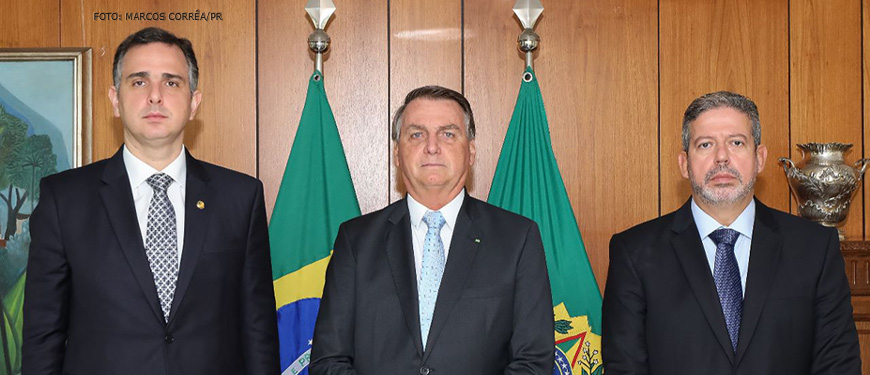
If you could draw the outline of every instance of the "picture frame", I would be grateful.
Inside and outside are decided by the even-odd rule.
[[[88,48],[53,48],[7,49],[0,48],[0,375],[21,373],[21,330],[25,272],[30,243],[29,218],[38,201],[40,181],[42,177],[68,169],[79,167],[92,161],[92,50]]]

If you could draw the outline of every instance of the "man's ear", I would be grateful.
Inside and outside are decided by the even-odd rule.
[[[108,97],[112,105],[113,109],[113,114],[115,118],[120,117],[119,106],[118,89],[114,86],[110,86],[108,92]]]
[[[765,167],[768,151],[764,144],[759,144],[756,149],[757,167],[757,173],[761,173]]]
[[[189,120],[193,120],[200,104],[202,99],[202,95],[201,91],[197,90],[193,92],[190,105],[191,105],[191,112],[189,118]]]
[[[685,151],[681,151],[678,155],[678,163],[681,175],[685,178],[687,179],[689,178],[688,171],[688,159],[687,152]]]

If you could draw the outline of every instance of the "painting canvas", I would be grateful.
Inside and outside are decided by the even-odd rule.
[[[21,358],[20,354],[25,272],[30,240],[28,220],[39,199],[39,182],[42,177],[90,162],[90,88],[91,56],[90,49],[65,48],[61,49],[0,49],[0,350],[0,375],[21,374]]]

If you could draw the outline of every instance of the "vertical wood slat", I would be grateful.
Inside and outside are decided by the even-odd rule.
[[[870,0],[862,0],[862,63],[861,67],[862,71],[863,105],[862,122],[862,135],[863,141],[861,153],[862,157],[867,157],[870,146],[870,117],[867,116],[870,114]],[[849,214],[850,220],[857,220],[862,219],[864,235],[861,237],[864,241],[870,239],[870,182],[864,177],[861,191],[855,195],[862,195],[864,206],[853,204],[851,209],[855,211]],[[870,375],[870,358],[864,359],[865,373]],[[858,150],[852,151],[853,159],[858,159]],[[863,208],[863,212],[857,211]],[[870,353],[870,350],[863,352]]]
[[[791,83],[790,91],[791,105],[791,144],[814,142],[835,142],[851,143],[857,146],[845,156],[848,163],[861,157],[862,140],[861,21],[860,2],[851,0],[792,0],[791,5],[791,31],[790,35]],[[861,213],[850,215],[843,228],[847,239],[859,239],[863,237],[863,226]],[[859,208],[864,206],[863,196],[859,194],[853,200],[852,207]],[[800,151],[791,153],[797,157]]]
[[[870,321],[865,320],[856,322],[858,332],[860,349],[862,364],[861,369],[862,369],[861,373],[865,375],[870,374]]]
[[[325,29],[332,39],[324,60],[324,83],[340,134],[362,212],[367,213],[384,207],[387,202],[389,184],[387,155],[389,151],[387,116],[388,90],[386,1],[372,3],[364,2],[342,2]],[[259,10],[259,117],[260,177],[265,184],[268,212],[272,210],[303,109],[308,81],[314,70],[313,55],[308,49],[307,38],[314,29],[301,3],[293,2],[270,2],[262,1]]]
[[[8,0],[0,2],[0,44],[0,48],[15,48],[58,47],[60,39],[59,1],[55,0],[43,0],[21,1]]]
[[[256,176],[256,77],[255,8],[254,0],[237,2],[226,0],[209,0],[196,3],[169,4],[156,0],[134,3],[117,0],[95,0],[82,2],[61,2],[61,46],[88,46],[94,48],[93,63],[93,106],[94,124],[93,129],[94,161],[111,156],[124,141],[120,120],[113,118],[111,105],[107,97],[108,88],[112,85],[112,64],[115,50],[122,40],[130,34],[146,26],[157,26],[191,40],[198,59],[200,74],[199,88],[203,93],[203,100],[195,119],[188,124],[185,133],[185,143],[194,157]],[[127,12],[166,13],[166,21],[109,21],[93,20],[94,12],[116,12],[124,16]],[[201,21],[169,21],[170,13],[197,12],[221,12],[223,20]]]
[[[415,88],[426,85],[439,85],[462,92],[462,0],[425,1],[405,0],[390,0],[390,27],[389,44],[390,48],[389,115],[390,120],[408,92]],[[390,201],[395,201],[403,196],[404,190],[399,182],[401,176],[394,166],[392,143],[389,151],[390,183]]]
[[[542,40],[535,59],[535,68],[544,99],[554,150],[594,272],[602,289],[606,278],[609,239],[614,232],[655,217],[658,211],[656,120],[657,116],[656,1],[624,1],[610,2],[582,1],[578,2],[549,2],[536,30]],[[466,3],[466,91],[476,110],[478,125],[478,162],[475,169],[474,193],[482,198],[487,196],[516,99],[525,63],[523,54],[517,50],[516,37],[523,29],[509,10],[514,2],[503,0],[496,6],[474,2]],[[615,103],[631,103],[631,109],[620,106]],[[644,160],[653,161],[651,169]]]
[[[681,128],[683,113],[694,98],[709,92],[723,90],[733,91],[751,98],[758,106],[762,127],[762,142],[769,149],[765,170],[759,175],[756,185],[756,194],[766,205],[783,210],[788,210],[788,187],[782,170],[777,161],[778,157],[788,155],[788,10],[786,2],[767,2],[718,0],[707,2],[687,0],[661,1],[660,29],[661,41],[661,160],[661,214],[672,211],[682,205],[691,194],[691,184],[682,178],[677,163],[677,155],[682,151]]]

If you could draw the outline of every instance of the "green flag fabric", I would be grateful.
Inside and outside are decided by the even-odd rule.
[[[310,79],[306,100],[300,122],[286,167],[269,226],[272,266],[277,308],[282,374],[307,374],[314,326],[324,283],[325,273],[339,225],[345,221],[360,215],[360,211],[341,141],[333,114],[327,99],[321,72],[316,71]]]
[[[530,218],[539,225],[545,250],[554,304],[555,331],[554,336],[556,359],[554,374],[599,375],[603,370],[601,358],[601,310],[602,300],[553,151],[542,95],[534,71],[528,67],[524,73],[517,101],[501,152],[488,199],[489,203]]]

